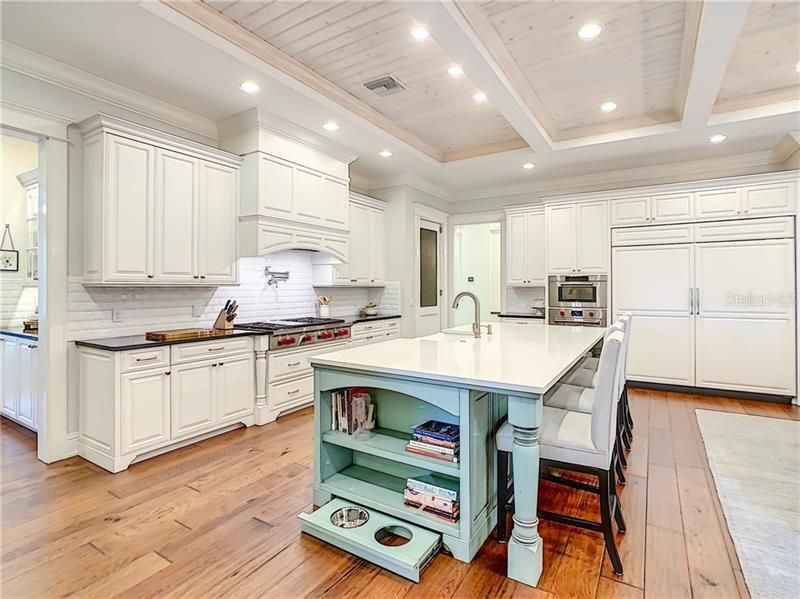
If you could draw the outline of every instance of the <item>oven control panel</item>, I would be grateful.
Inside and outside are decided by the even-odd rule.
[[[563,307],[561,308],[550,308],[548,311],[548,324],[554,325],[575,326],[606,326],[607,320],[607,311],[604,309],[592,308],[580,309]]]

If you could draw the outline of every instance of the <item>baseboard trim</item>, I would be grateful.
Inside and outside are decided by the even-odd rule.
[[[785,404],[791,404],[794,398],[791,396],[787,396],[728,390],[668,384],[629,380],[627,384],[629,388],[635,388],[690,393],[698,395],[711,396],[717,396],[729,398]]]

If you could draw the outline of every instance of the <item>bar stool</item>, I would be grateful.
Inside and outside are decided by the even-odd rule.
[[[619,531],[624,533],[626,528],[617,492],[613,465],[616,452],[615,434],[620,378],[618,370],[621,365],[621,353],[625,335],[621,330],[615,330],[606,338],[599,361],[597,383],[593,390],[594,396],[591,413],[572,411],[544,406],[539,441],[542,469],[554,468],[590,474],[598,477],[598,486],[594,487],[572,480],[570,486],[598,493],[600,497],[600,523],[545,511],[539,511],[539,517],[603,533],[606,547],[615,573],[622,574],[623,568],[614,537],[612,516]],[[504,542],[506,538],[505,512],[513,509],[513,487],[508,484],[509,463],[513,444],[513,427],[507,422],[501,426],[496,435],[498,472],[497,541]]]

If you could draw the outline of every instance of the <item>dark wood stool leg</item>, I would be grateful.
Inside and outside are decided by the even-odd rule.
[[[607,552],[615,573],[618,575],[623,575],[623,566],[617,548],[614,536],[611,511],[612,505],[612,497],[610,489],[611,479],[610,471],[602,470],[599,474],[600,500],[601,516],[601,526],[604,537]]]
[[[623,468],[627,468],[627,460],[625,456],[624,452],[622,448],[622,443],[620,442],[620,438],[619,433],[616,438],[615,445],[616,443],[617,456]]]
[[[631,432],[634,427],[634,422],[631,415],[630,410],[630,406],[628,396],[628,391],[627,380],[624,386],[622,395],[625,406],[625,410],[627,425],[628,432],[632,438],[632,432]]]
[[[509,500],[508,493],[508,483],[509,459],[510,453],[499,450],[497,452],[497,514],[496,537],[497,542],[503,543],[506,542],[507,529],[506,522],[506,506]]]

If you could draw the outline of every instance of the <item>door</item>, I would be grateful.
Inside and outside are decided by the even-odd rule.
[[[417,229],[417,311],[415,336],[423,336],[441,331],[442,271],[441,224],[420,217]]]
[[[607,202],[577,204],[577,233],[576,238],[577,252],[576,270],[580,273],[608,273],[609,236],[608,213],[608,206]]]
[[[23,343],[19,345],[19,366],[18,375],[20,383],[19,389],[17,415],[18,421],[34,429],[36,428],[36,407],[38,388],[37,353],[37,346],[33,344]]]
[[[215,416],[214,402],[215,390],[214,386],[215,382],[214,374],[218,366],[216,361],[206,360],[200,362],[190,363],[174,367],[171,376],[171,430],[173,439],[190,436],[208,429],[214,424]]]
[[[20,343],[5,337],[2,344],[3,348],[2,395],[2,412],[12,417],[17,417],[20,387],[20,370],[19,366],[20,358]]]
[[[666,222],[690,219],[693,213],[693,193],[688,193],[664,195],[657,195],[652,198],[652,209],[651,222]]]
[[[384,211],[379,209],[370,208],[370,283],[383,283],[385,280],[385,248],[384,219]]]
[[[191,282],[199,278],[197,261],[198,201],[198,161],[184,155],[157,148],[155,176],[156,185],[155,200],[155,267],[154,278],[159,281],[170,282]]]
[[[526,262],[527,250],[527,239],[529,234],[528,227],[528,215],[525,213],[509,214],[506,221],[507,241],[506,245],[507,249],[507,276],[508,284],[514,286],[523,286],[528,284],[528,271]]]
[[[741,212],[741,189],[717,189],[700,191],[695,193],[695,217],[701,218],[735,216]]]
[[[218,363],[215,374],[216,380],[215,384],[216,396],[215,400],[216,408],[216,423],[221,424],[237,421],[254,413],[255,395],[255,389],[254,366],[252,352],[247,355],[230,358],[224,358]]]
[[[743,213],[754,216],[773,214],[793,214],[795,206],[794,186],[791,182],[747,187],[743,192]]]
[[[121,454],[145,451],[170,440],[170,377],[163,368],[135,372],[121,375],[120,396],[121,422]]]
[[[348,275],[351,283],[368,283],[370,279],[370,256],[372,249],[371,243],[372,239],[370,231],[371,223],[370,209],[364,205],[356,203],[350,203],[350,253]]]
[[[124,138],[108,135],[107,142],[106,223],[106,270],[110,281],[147,281],[153,278],[153,273],[155,165],[155,147]]]
[[[235,283],[238,278],[238,244],[237,240],[238,222],[238,173],[236,169],[211,162],[201,162],[199,179],[200,187],[200,245],[199,249],[200,279],[206,283],[225,284]]]
[[[650,219],[650,197],[635,197],[637,198],[613,199],[610,202],[611,216],[611,222],[613,226],[636,225],[646,224]]]
[[[547,254],[548,270],[549,274],[570,273],[575,273],[577,257],[576,253],[577,249],[576,240],[577,229],[576,212],[576,205],[562,205],[550,206],[546,208],[547,220]]]
[[[696,245],[696,312],[697,355],[696,370],[697,386],[786,395],[795,395],[794,302],[794,241],[787,239],[705,243]]]
[[[694,253],[692,244],[660,246],[618,247],[613,250],[612,304],[615,318],[627,311],[633,315],[629,348],[628,375],[630,379],[689,386],[694,384],[694,324],[690,294],[694,284]]]

